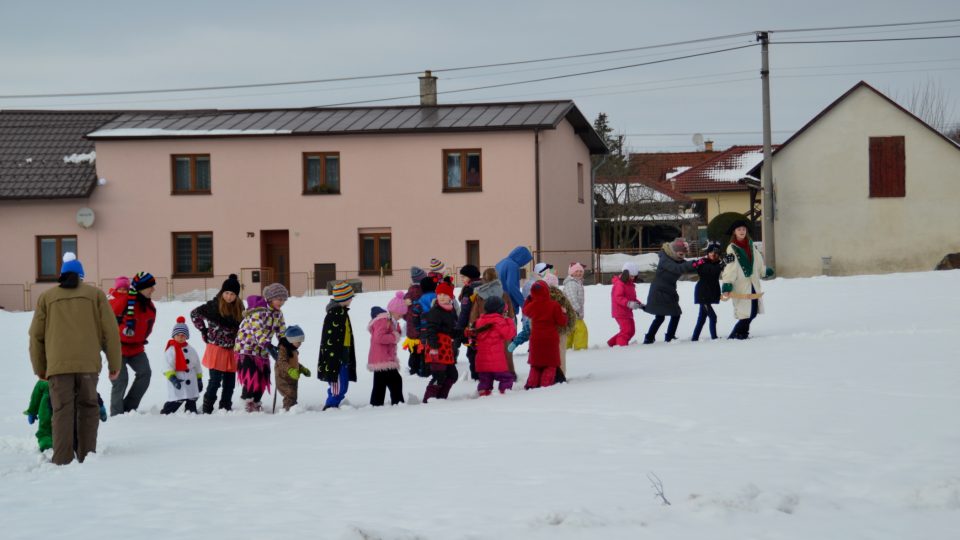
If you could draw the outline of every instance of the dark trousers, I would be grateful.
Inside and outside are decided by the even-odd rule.
[[[657,315],[652,322],[645,337],[644,343],[653,343],[655,340],[655,335],[667,316]],[[665,341],[669,342],[674,339],[679,322],[681,316],[677,315],[678,316],[671,316],[665,336]]]
[[[121,414],[135,410],[139,407],[140,402],[149,387],[151,375],[152,374],[148,359],[145,353],[140,353],[134,356],[123,356],[121,368],[117,379],[112,381],[111,402],[111,416]],[[128,375],[128,366],[135,372],[134,380],[127,393]]]
[[[479,380],[479,377],[476,371],[475,364],[476,366],[476,358],[477,352],[475,346],[468,346],[467,348],[466,355],[468,360],[469,368],[471,379],[475,380]]]
[[[717,316],[711,304],[706,303],[704,304],[700,304],[699,313],[697,321],[692,338],[693,341],[697,341],[705,323],[709,318],[709,330],[712,339],[717,339],[717,332],[716,328],[717,320]]]
[[[404,402],[403,395],[403,383],[402,378],[398,370],[393,369],[381,371],[375,371],[373,375],[373,388],[370,402],[372,406],[380,406],[384,405],[386,391],[389,389],[392,406]]]
[[[432,378],[425,391],[423,402],[425,403],[431,398],[447,399],[452,386],[455,384],[459,377],[459,373],[455,365],[451,364],[430,363],[429,366],[431,370]]]
[[[741,319],[737,321],[728,339],[749,339],[750,323],[755,319],[758,314],[759,306],[759,300],[754,298],[751,302],[751,311],[749,319]],[[751,293],[755,293],[755,290],[751,286]]]
[[[410,375],[415,375],[426,378],[430,376],[430,371],[428,366],[425,361],[423,352],[417,352],[411,351],[408,361],[409,371]]]
[[[236,373],[210,369],[208,384],[203,397],[203,413],[208,414],[213,413],[213,406],[216,401],[218,391],[222,385],[223,389],[219,405],[219,409],[232,410],[232,400],[236,382]]]
[[[76,373],[55,375],[48,377],[51,406],[53,410],[52,419],[53,453],[52,462],[62,466],[73,461],[75,454],[78,461],[83,462],[88,453],[96,451],[97,432],[99,421],[99,408],[96,388],[98,377],[97,373]]]
[[[185,404],[185,410],[194,414],[198,413],[196,403],[198,399],[184,399],[186,400],[169,401],[165,403],[161,411],[161,414],[166,415],[171,414],[179,410],[181,403]]]

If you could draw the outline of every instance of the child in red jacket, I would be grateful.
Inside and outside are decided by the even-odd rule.
[[[612,315],[619,327],[619,332],[607,341],[608,346],[626,346],[635,334],[635,325],[633,310],[641,309],[644,305],[638,301],[636,292],[635,279],[639,272],[639,266],[632,262],[628,262],[623,265],[622,273],[612,279],[611,302]]]
[[[156,286],[156,279],[149,272],[138,272],[130,281],[130,287],[127,294],[117,294],[111,302],[111,307],[118,320],[122,353],[122,366],[118,377],[112,381],[110,414],[113,416],[136,410],[149,386],[152,372],[145,350],[145,346],[152,331],[156,316],[156,309],[152,301],[152,295]],[[134,370],[135,376],[128,393],[128,367]]]
[[[559,345],[560,341],[559,328],[567,325],[567,317],[561,305],[551,298],[547,283],[538,280],[531,288],[531,294],[523,307],[523,313],[530,319],[531,331],[528,359],[530,373],[524,389],[544,387],[553,385],[556,379],[556,372],[560,365]]]
[[[505,304],[501,296],[491,296],[485,300],[483,305],[484,315],[480,316],[469,330],[475,340],[476,354],[475,367],[478,377],[478,392],[481,397],[491,395],[494,379],[499,383],[498,387],[501,394],[512,388],[517,376],[510,370],[507,358],[506,345],[516,336],[516,326],[513,318],[505,314]]]

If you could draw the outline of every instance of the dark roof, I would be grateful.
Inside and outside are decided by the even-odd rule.
[[[693,167],[718,155],[717,152],[699,151],[695,152],[667,152],[645,153],[630,153],[629,162],[632,173],[645,181],[662,182],[668,180],[667,175],[681,167]]]
[[[749,176],[751,171],[763,158],[763,145],[750,145],[748,146],[734,146],[717,154],[714,158],[673,177],[673,185],[676,190],[683,193],[693,193],[727,191],[746,191],[750,188],[739,180]]]
[[[94,162],[87,158],[77,163],[65,162],[63,158],[78,154],[88,154],[94,151],[94,142],[85,138],[86,134],[118,116],[116,111],[83,112],[79,111],[0,111],[0,199],[44,199],[88,197],[94,188],[97,176]]]
[[[783,143],[773,153],[775,154],[788,145],[829,112],[860,88],[868,89],[896,108],[907,114],[932,132],[949,143],[960,150],[960,145],[942,133],[931,126],[926,122],[869,84],[864,81],[860,81],[850,89],[829,105]]]
[[[506,103],[490,103],[426,106],[421,105],[336,108],[227,110],[208,111],[126,112],[87,135],[91,140],[159,138],[358,134],[418,132],[446,132],[553,129],[565,118],[593,154],[604,154],[608,151],[602,140],[571,100]]]

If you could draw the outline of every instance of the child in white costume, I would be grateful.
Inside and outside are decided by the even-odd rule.
[[[167,369],[163,372],[169,383],[168,390],[168,400],[161,409],[161,414],[170,414],[176,412],[180,407],[181,403],[185,403],[185,409],[190,412],[197,413],[197,408],[196,404],[202,388],[202,368],[198,354],[187,342],[189,331],[184,317],[178,317],[165,351],[165,358]]]

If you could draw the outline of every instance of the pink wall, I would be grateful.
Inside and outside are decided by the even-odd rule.
[[[99,141],[96,146],[98,175],[108,180],[89,199],[60,201],[0,201],[0,231],[4,236],[0,270],[0,283],[23,283],[35,280],[36,234],[77,234],[79,254],[90,282],[147,269],[159,277],[172,275],[171,232],[212,231],[214,239],[214,273],[218,276],[260,264],[260,229],[289,229],[292,272],[312,272],[314,263],[336,263],[339,271],[358,269],[358,228],[390,227],[393,235],[393,264],[398,270],[425,264],[432,256],[460,266],[465,262],[465,240],[480,240],[481,265],[493,265],[517,244],[535,245],[534,184],[534,139],[532,131],[511,132],[114,141]],[[541,171],[545,245],[583,244],[589,249],[589,207],[576,204],[576,161],[581,158],[589,169],[587,149],[564,120],[558,132],[541,132]],[[452,148],[482,148],[483,191],[479,193],[442,193],[442,150]],[[341,163],[341,195],[302,196],[302,151],[339,151]],[[170,154],[202,153],[211,155],[212,195],[171,196]],[[96,211],[96,224],[88,231],[75,224],[75,211],[85,205]],[[396,286],[408,283],[405,275]]]

